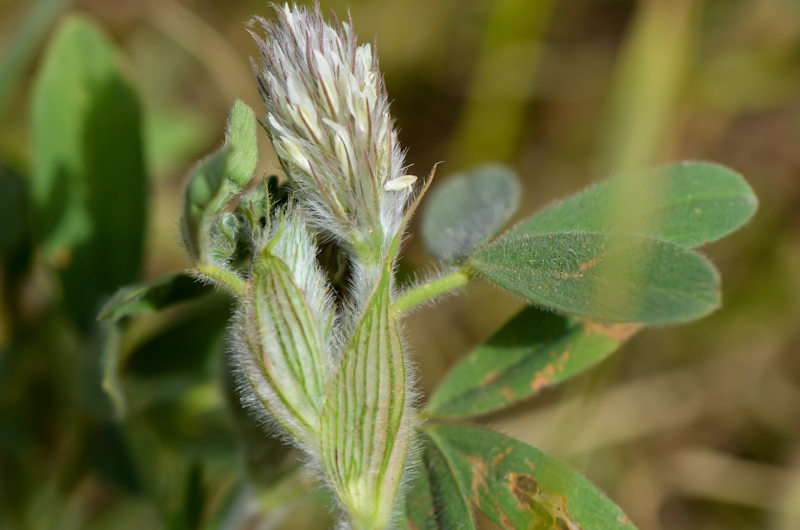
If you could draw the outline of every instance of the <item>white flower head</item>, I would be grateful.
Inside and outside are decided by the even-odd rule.
[[[257,74],[261,94],[268,111],[266,124],[278,155],[290,180],[319,228],[354,248],[377,243],[384,246],[393,239],[401,227],[414,179],[404,173],[404,155],[394,130],[385,87],[373,49],[369,44],[358,46],[351,22],[332,25],[325,23],[317,3],[313,9],[286,5],[281,9],[276,7],[277,19],[269,21],[257,18],[266,33],[266,39],[254,36],[261,50],[262,64]]]

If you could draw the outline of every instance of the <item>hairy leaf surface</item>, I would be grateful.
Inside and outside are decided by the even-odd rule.
[[[537,393],[541,390],[565,380],[601,362],[642,326],[634,324],[607,324],[586,320],[578,320],[529,306],[520,312],[485,343],[472,351],[454,367],[437,389],[428,404],[427,411],[433,417],[465,417],[488,413],[505,407]]]
[[[417,530],[474,530],[474,524],[465,492],[458,481],[452,465],[430,437],[422,431],[419,435],[419,442],[423,444],[423,450],[419,467],[412,483],[405,502],[405,511],[407,528]]]
[[[604,231],[645,236],[662,239],[690,248],[714,241],[734,231],[750,219],[757,209],[758,201],[753,191],[740,174],[719,165],[701,162],[689,162],[657,168],[638,176],[646,187],[649,200],[633,219],[626,218],[626,226],[615,226],[615,209],[624,207],[626,179],[618,177],[587,189],[550,207],[515,227],[508,235],[537,235],[555,232],[588,231]]]
[[[521,442],[491,431],[462,425],[437,425],[425,429],[452,465],[459,482],[473,505],[498,525],[505,529],[559,530],[634,530],[634,526],[618,507],[578,473],[562,463]]]
[[[188,183],[185,192],[184,211],[181,221],[182,232],[185,244],[193,260],[197,263],[208,263],[214,261],[215,243],[222,239],[232,239],[224,233],[226,227],[220,222],[215,225],[216,230],[212,237],[211,230],[213,221],[235,194],[239,193],[249,181],[255,172],[257,161],[256,115],[247,105],[237,100],[231,110],[225,144],[198,165]]]
[[[469,262],[471,268],[493,282],[537,304],[575,315],[611,321],[660,324],[693,320],[707,315],[720,305],[719,278],[713,266],[702,257],[678,245],[654,239],[632,236],[610,236],[600,233],[572,232],[502,238],[491,246],[476,253]]]

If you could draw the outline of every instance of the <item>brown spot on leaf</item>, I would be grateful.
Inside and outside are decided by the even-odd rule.
[[[551,380],[540,371],[537,371],[534,378],[531,382],[530,386],[533,391],[537,391],[549,385]]]
[[[512,402],[512,401],[516,400],[516,395],[514,392],[510,387],[506,386],[500,391],[501,395],[505,398],[507,402]]]
[[[633,323],[605,323],[596,321],[589,319],[582,319],[577,319],[584,324],[584,332],[586,336],[599,335],[604,335],[620,343],[624,342],[645,326],[641,324]]]
[[[509,490],[519,503],[518,509],[531,512],[539,525],[533,525],[534,528],[556,528],[560,530],[582,530],[581,526],[573,519],[567,508],[568,501],[565,496],[544,490],[539,482],[531,475],[515,473],[511,472],[507,476]]]
[[[530,386],[533,391],[537,391],[551,384],[555,375],[564,371],[566,362],[569,360],[570,355],[569,351],[565,351],[559,355],[557,352],[552,352],[552,356],[554,357],[554,361],[548,363],[540,370],[535,372],[534,379],[531,381]]]
[[[502,462],[504,458],[513,452],[513,447],[509,446],[506,450],[497,454],[492,461],[492,467],[497,468]]]
[[[480,504],[480,488],[483,487],[488,492],[490,492],[486,479],[488,472],[488,467],[484,461],[477,457],[467,456],[466,458],[471,467],[472,473],[472,479],[471,488],[474,501],[479,508]]]
[[[485,386],[490,384],[498,380],[502,375],[502,373],[498,371],[490,371],[479,383],[480,386]]]
[[[583,272],[599,264],[608,254],[607,252],[589,261],[582,264],[579,271]]]

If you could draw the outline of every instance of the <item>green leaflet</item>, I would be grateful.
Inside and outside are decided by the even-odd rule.
[[[228,173],[227,177],[232,193],[238,193],[246,186],[255,173],[258,160],[257,123],[254,111],[240,100],[236,100],[230,114],[226,135],[226,144],[232,147],[233,151],[227,166]]]
[[[63,269],[64,302],[86,330],[92,324],[100,297],[108,295],[120,285],[134,282],[139,274],[145,221],[146,181],[141,135],[139,106],[135,94],[118,72],[112,46],[93,24],[78,17],[69,17],[60,24],[46,51],[43,65],[35,81],[32,97],[32,119],[33,167],[31,182],[31,195],[36,214],[34,220],[44,253],[54,265]]]
[[[171,305],[192,299],[207,293],[210,291],[209,287],[184,273],[172,273],[152,281],[120,288],[106,303],[101,310],[98,319],[116,321],[124,317],[145,313],[156,312]]]
[[[419,440],[424,446],[420,464],[405,500],[405,515],[408,528],[416,530],[475,530],[474,524],[465,492],[459,483],[452,465],[446,456],[431,438],[423,432],[419,432]]]
[[[439,259],[447,261],[455,261],[466,255],[476,246],[494,235],[508,222],[518,206],[520,190],[516,177],[509,169],[498,165],[487,165],[476,168],[464,175],[450,177],[445,183],[435,189],[425,208],[422,225],[422,235],[426,248],[430,254]]]
[[[604,324],[587,320],[581,321],[533,307],[527,307],[506,324],[485,343],[475,349],[458,363],[439,386],[429,402],[427,411],[430,416],[451,418],[475,416],[500,409],[537,393],[542,389],[563,381],[600,362],[617,349],[627,338],[642,326],[634,324]]]
[[[587,189],[548,208],[513,228],[506,237],[526,235],[539,235],[556,232],[574,232],[589,231],[634,234],[666,240],[690,248],[714,241],[734,231],[750,219],[757,209],[758,201],[752,189],[740,175],[720,165],[698,162],[689,162],[662,167],[636,176],[646,187],[650,199],[642,210],[636,212],[635,218],[626,218],[626,226],[615,227],[615,209],[626,207],[619,201],[624,198],[626,178],[617,177]]]
[[[610,321],[661,324],[693,320],[707,315],[720,305],[719,277],[713,266],[702,257],[684,248],[668,242],[635,236],[616,236],[587,232],[568,232],[503,238],[472,256],[468,264],[471,269],[508,290],[538,304],[571,314]]]
[[[635,530],[633,525],[620,509],[578,473],[562,463],[525,444],[491,431],[462,425],[437,425],[424,429],[451,464],[462,488],[473,505],[502,528],[513,529],[546,530]]]
[[[219,217],[220,212],[235,195],[240,192],[253,176],[257,162],[257,149],[256,120],[254,112],[245,104],[237,100],[231,110],[225,144],[216,152],[200,163],[187,184],[181,225],[184,242],[195,264],[206,264],[220,261],[219,255],[230,257],[230,228],[224,221],[233,217]]]
[[[343,355],[327,392],[327,400],[322,414],[320,431],[322,460],[329,483],[353,518],[354,527],[382,528],[387,524],[404,465],[409,442],[409,414],[406,397],[404,360],[395,315],[390,309],[390,292],[391,266],[387,265],[380,280],[364,308],[357,326]]]

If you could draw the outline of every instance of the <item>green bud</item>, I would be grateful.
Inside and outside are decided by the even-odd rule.
[[[241,225],[235,215],[231,213],[225,213],[216,218],[212,227],[211,236],[210,252],[215,263],[227,263],[236,251],[238,236]]]
[[[410,438],[410,409],[406,392],[404,359],[397,321],[390,307],[390,288],[391,268],[388,266],[365,308],[330,387],[321,422],[322,459],[328,480],[340,501],[348,511],[354,528],[382,529],[388,524],[404,466]]]
[[[290,212],[272,223],[277,232],[255,259],[251,276],[243,294],[236,327],[244,385],[258,410],[264,409],[313,454],[318,451],[319,417],[331,368],[325,351],[332,315],[325,293],[323,276],[316,263],[314,241],[305,226],[304,218],[298,212]]]

